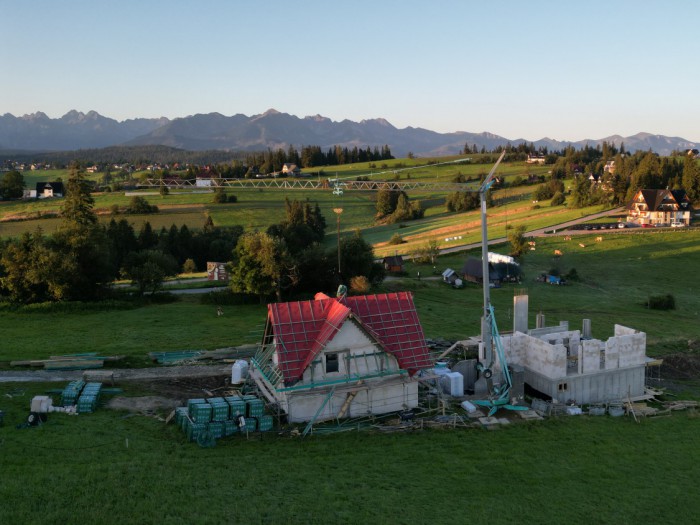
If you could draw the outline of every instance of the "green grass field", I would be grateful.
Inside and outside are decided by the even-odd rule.
[[[0,409],[6,414],[0,430],[0,523],[173,523],[491,523],[663,523],[689,520],[700,512],[700,502],[692,496],[700,453],[697,444],[700,420],[693,411],[635,424],[630,418],[565,418],[511,426],[494,432],[470,429],[392,434],[355,432],[299,439],[271,434],[246,440],[241,436],[223,439],[211,450],[186,441],[181,431],[153,418],[100,409],[94,414],[73,417],[53,413],[44,427],[16,430],[15,426],[26,418],[31,397],[58,384],[0,384]],[[616,323],[647,331],[649,355],[688,352],[687,340],[699,338],[700,302],[693,277],[700,272],[700,231],[693,228],[676,231],[619,231],[595,243],[596,233],[565,241],[563,237],[538,238],[536,249],[525,254],[523,283],[491,290],[500,331],[511,327],[514,289],[528,289],[531,326],[538,311],[545,314],[548,326],[567,319],[575,330],[585,317],[592,320],[593,337],[607,339]],[[201,304],[197,296],[184,296],[177,302],[122,309],[97,305],[80,308],[0,308],[0,367],[13,359],[43,358],[58,354],[84,352],[127,356],[126,366],[149,366],[146,353],[152,351],[216,348],[260,341],[266,314],[265,305],[224,306],[225,315],[217,318],[214,306]],[[386,281],[379,291],[412,290],[426,336],[459,339],[479,333],[482,289],[474,284],[457,291],[433,279],[433,265],[408,264],[406,277]],[[536,275],[555,267],[564,273],[575,267],[581,280],[562,287],[535,282]],[[650,294],[673,293],[678,309],[666,312],[649,310],[643,305]],[[439,257],[434,272],[463,265],[467,253]],[[123,384],[127,395],[151,394],[148,386]],[[348,219],[361,221],[364,202],[358,202],[357,208],[347,207]],[[492,213],[496,235],[505,231],[505,217]],[[401,230],[429,234],[428,224],[417,223]],[[508,223],[517,215],[517,202],[508,205]],[[392,231],[366,234],[389,238]],[[491,250],[507,254],[507,247]],[[539,212],[565,213],[556,209]]]
[[[394,434],[354,432],[301,439],[270,434],[248,440],[239,435],[219,441],[215,448],[203,449],[187,441],[176,427],[144,416],[129,417],[106,409],[75,417],[53,413],[42,427],[16,430],[13,423],[26,417],[29,399],[48,386],[27,385],[23,396],[9,398],[3,395],[17,388],[0,385],[6,426],[0,428],[0,455],[2,467],[0,522],[18,524],[89,523],[93,524],[334,523],[491,523],[690,523],[700,511],[700,500],[692,496],[700,453],[696,437],[700,429],[700,419],[692,413],[677,413],[670,417],[636,423],[631,419],[572,417],[510,426],[494,432],[473,429],[431,430]]]

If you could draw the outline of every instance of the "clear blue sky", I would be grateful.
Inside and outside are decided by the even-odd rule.
[[[207,112],[253,115],[272,108],[301,117],[320,114],[334,120],[384,118],[400,129],[410,125],[439,131],[488,131],[510,138],[574,140],[647,132],[681,137],[700,142],[700,34],[698,27],[700,8],[696,1],[605,0],[568,1],[370,0],[336,1],[194,0],[0,0],[2,35],[0,43],[0,113],[19,115],[42,111],[55,118],[72,109],[97,112],[119,120],[137,117],[178,117]]]

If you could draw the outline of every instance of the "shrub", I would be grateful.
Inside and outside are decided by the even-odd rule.
[[[650,309],[663,310],[670,310],[675,309],[675,297],[671,294],[662,294],[650,296],[647,303],[647,307]]]
[[[125,213],[130,214],[149,214],[158,212],[158,207],[154,205],[150,205],[147,200],[143,197],[139,196],[135,196],[131,198],[129,205],[124,209]]]
[[[196,263],[195,263],[193,259],[189,258],[185,260],[185,261],[182,268],[184,274],[185,273],[193,273],[197,271]]]
[[[575,268],[571,268],[567,274],[565,275],[565,279],[571,281],[579,281],[579,277],[576,269]]]
[[[557,206],[563,204],[564,204],[565,200],[566,200],[564,195],[560,192],[556,192],[552,198],[551,203],[550,201],[550,206]]]
[[[392,235],[392,236],[388,242],[389,245],[395,245],[402,244],[405,242],[400,234],[396,233]]]
[[[364,276],[355,276],[350,279],[350,291],[354,294],[359,294],[357,295],[365,294],[370,291],[371,286],[369,280]]]

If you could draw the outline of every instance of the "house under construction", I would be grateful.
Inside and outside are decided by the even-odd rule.
[[[321,421],[334,418],[364,416],[410,409],[418,406],[418,381],[414,377],[419,370],[432,367],[422,328],[410,292],[385,294],[332,298],[324,294],[317,294],[314,300],[269,304],[267,322],[261,346],[252,361],[251,376],[262,393],[272,403],[277,404],[286,415],[289,422]]]
[[[592,338],[590,320],[584,319],[582,330],[570,330],[567,321],[552,327],[544,327],[544,317],[539,313],[536,329],[528,329],[528,295],[516,295],[514,302],[514,329],[512,334],[501,336],[507,361],[511,365],[518,365],[524,368],[524,380],[529,386],[559,402],[574,401],[579,404],[600,403],[625,400],[643,395],[645,388],[645,368],[652,360],[646,357],[646,333],[616,324],[613,335],[605,341]]]

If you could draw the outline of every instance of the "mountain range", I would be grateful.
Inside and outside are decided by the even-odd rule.
[[[348,120],[337,122],[319,115],[301,118],[271,109],[262,114],[250,116],[240,114],[225,116],[219,113],[198,114],[170,120],[164,117],[154,119],[140,118],[121,121],[105,117],[94,111],[84,113],[73,110],[54,120],[41,112],[17,117],[8,113],[0,116],[0,151],[58,151],[117,146],[164,145],[191,151],[217,150],[236,151],[255,151],[311,145],[320,146],[324,151],[335,145],[363,148],[388,145],[395,157],[404,157],[410,152],[417,156],[433,156],[457,154],[468,144],[489,150],[502,145],[526,142],[553,150],[560,150],[569,145],[580,148],[586,145],[596,146],[604,141],[618,145],[623,142],[627,151],[650,150],[666,156],[672,151],[698,148],[700,144],[682,138],[642,133],[627,137],[617,135],[596,139],[568,142],[545,138],[539,140],[506,138],[488,132],[476,133],[459,131],[448,133],[441,133],[421,128],[407,127],[400,130],[383,118],[355,122]]]

